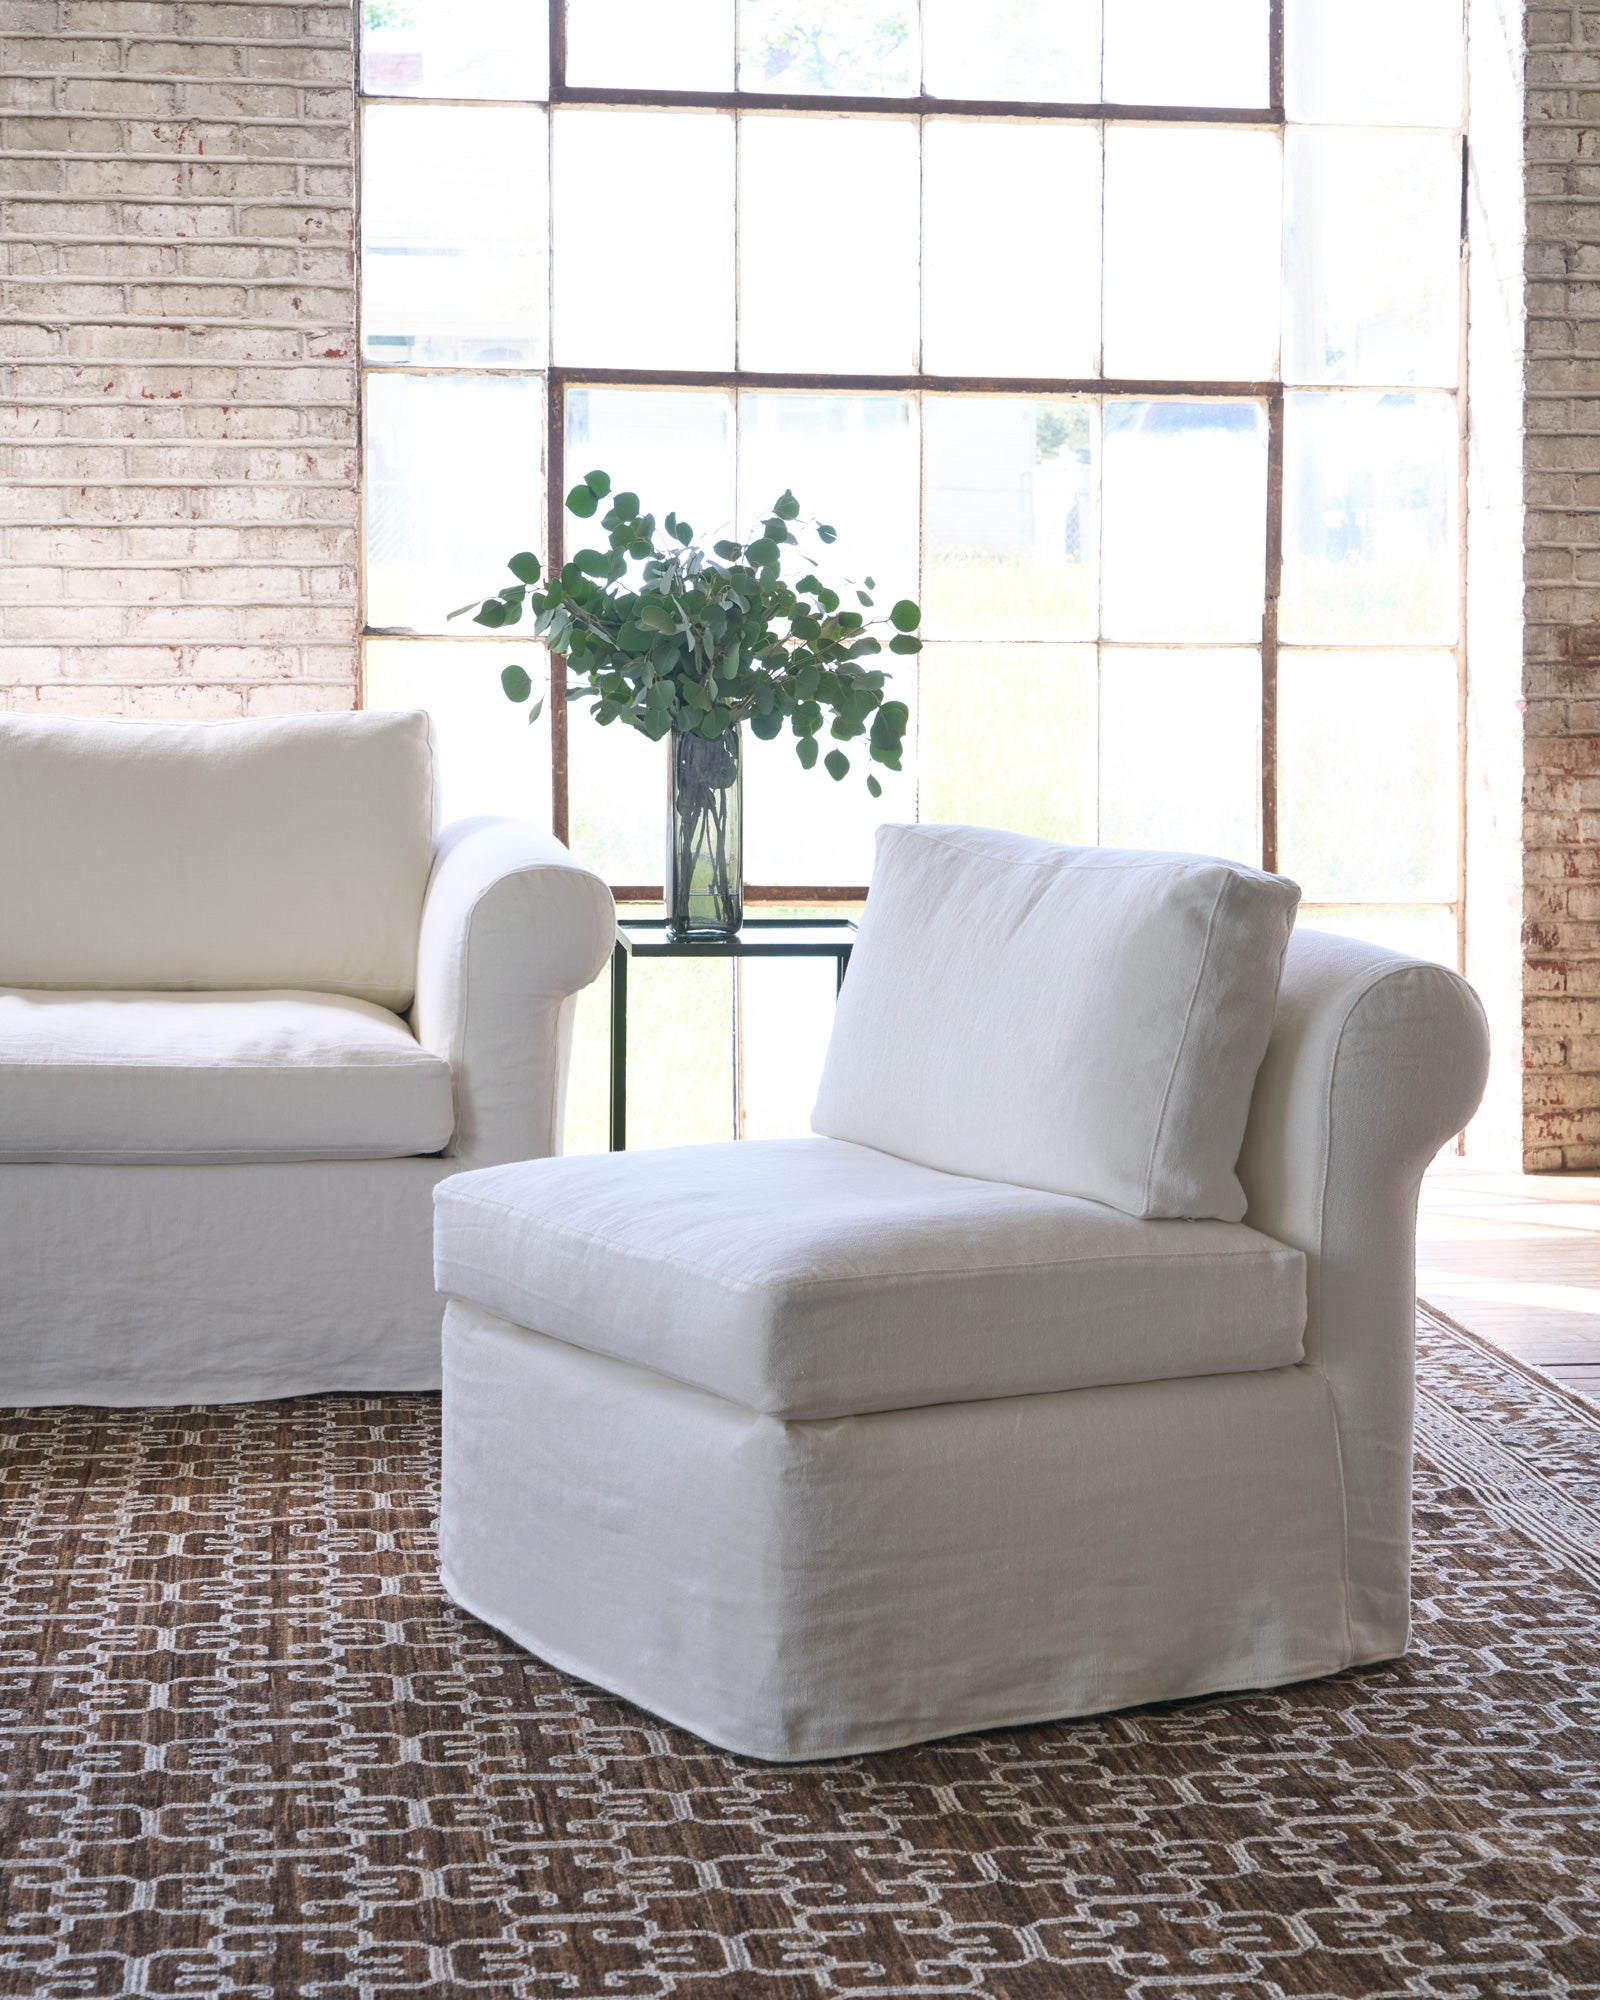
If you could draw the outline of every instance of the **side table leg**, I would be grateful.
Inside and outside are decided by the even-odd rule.
[[[610,1150],[617,1153],[626,1149],[627,996],[629,952],[620,938],[614,947],[612,958],[611,1001]]]

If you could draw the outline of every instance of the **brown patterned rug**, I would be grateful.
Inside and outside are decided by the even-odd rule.
[[[1600,1413],[1424,1312],[1415,1648],[1406,1662],[1296,1689],[974,1737],[868,1759],[784,1770],[733,1759],[526,1658],[440,1597],[432,1557],[437,1405],[426,1397],[319,1399],[212,1411],[0,1414],[0,1743],[0,1992],[10,1995],[360,1996],[360,2000],[647,1996],[694,2000],[977,1994],[1004,2000],[1271,2000],[1288,1995],[1493,2000],[1600,1992]]]

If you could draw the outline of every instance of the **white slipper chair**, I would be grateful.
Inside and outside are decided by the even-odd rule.
[[[734,1750],[773,1760],[830,1757],[961,1731],[1298,1679],[1401,1653],[1407,1641],[1414,1205],[1424,1165],[1475,1109],[1487,1066],[1483,1012],[1454,973],[1330,936],[1290,937],[1294,885],[1213,860],[1063,848],[968,828],[886,829],[808,1140],[533,1163],[459,1176],[437,1193],[437,1280],[446,1294],[442,1575],[458,1602],[545,1658]]]
[[[459,1168],[558,1152],[574,996],[605,963],[615,928],[610,892],[549,837],[513,821],[464,822],[436,838],[433,744],[424,714],[341,714],[203,725],[0,717],[0,1367],[0,1404],[167,1404],[438,1385],[441,1308],[430,1277],[432,1187]]]

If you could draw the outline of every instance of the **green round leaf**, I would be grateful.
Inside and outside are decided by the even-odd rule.
[[[800,511],[799,504],[792,492],[788,490],[774,503],[773,514],[782,520],[791,521],[797,518]]]
[[[810,735],[798,737],[796,744],[796,754],[803,768],[808,770],[814,767],[818,760],[819,748],[816,738]]]
[[[541,565],[536,555],[525,551],[514,555],[509,559],[508,568],[523,583],[529,585],[537,583],[541,576]]]
[[[893,606],[889,614],[891,622],[899,632],[906,633],[913,632],[920,623],[921,614],[919,607],[911,600],[902,599]]]
[[[783,717],[776,713],[762,713],[758,712],[751,715],[749,721],[752,734],[760,740],[771,740],[780,734],[783,726]]]
[[[602,470],[595,470],[585,475],[584,484],[596,499],[603,497],[611,491],[611,481],[609,475]]]
[[[533,685],[531,678],[524,668],[513,663],[503,669],[500,677],[503,691],[512,702],[521,703],[529,700]]]
[[[473,621],[489,629],[497,629],[507,621],[508,608],[501,600],[495,598],[484,601]]]
[[[824,760],[824,767],[832,778],[837,782],[842,780],[848,773],[850,766],[849,758],[843,751],[836,749],[830,751]]]
[[[869,773],[866,782],[869,795],[875,799],[882,797],[882,786],[878,779],[873,775]]]
[[[624,491],[615,495],[612,504],[612,511],[621,520],[633,520],[639,515],[640,505],[637,495],[631,492]]]
[[[819,523],[816,531],[820,540],[826,544],[830,544],[837,540],[837,530],[832,526]]]
[[[747,558],[751,565],[760,568],[776,560],[779,554],[778,544],[763,535],[749,544],[746,551]]]
[[[921,640],[913,635],[901,631],[889,641],[889,652],[900,655],[913,655],[920,652],[922,645]]]
[[[566,500],[566,509],[582,519],[592,517],[598,510],[599,498],[587,483],[572,489]]]

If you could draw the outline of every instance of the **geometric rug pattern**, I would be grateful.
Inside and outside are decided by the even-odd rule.
[[[335,1397],[209,1410],[0,1413],[0,1993],[58,2000],[129,1995],[532,2000],[789,2000],[971,1994],[1013,2000],[1509,2000],[1600,1995],[1600,1413],[1423,1310],[1420,1338],[1414,1642],[1405,1661],[1303,1686],[969,1737],[874,1757],[783,1769],[728,1756],[524,1655],[443,1599],[434,1572],[438,1404],[428,1396]]]

